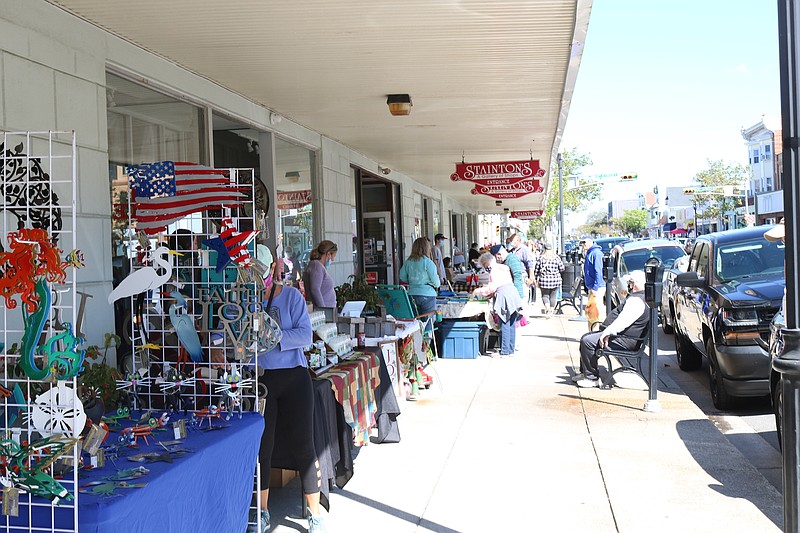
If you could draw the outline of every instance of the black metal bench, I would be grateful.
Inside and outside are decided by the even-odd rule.
[[[580,315],[581,311],[582,288],[583,278],[579,276],[576,277],[571,286],[569,291],[565,291],[562,286],[562,297],[556,305],[554,312],[556,314],[563,314],[562,306],[567,305],[573,307]]]
[[[610,348],[599,348],[594,352],[598,359],[602,358],[605,359],[607,371],[605,377],[601,379],[600,387],[604,389],[612,388],[615,375],[622,372],[633,372],[640,376],[649,386],[650,383],[648,377],[643,373],[642,362],[646,355],[649,344],[650,334],[644,336],[639,338],[620,335],[614,337],[621,337],[633,340],[638,348],[630,351]],[[611,356],[615,357],[619,361],[620,365],[617,369],[612,368]],[[647,330],[649,332],[649,324]],[[626,364],[630,362],[630,366]]]

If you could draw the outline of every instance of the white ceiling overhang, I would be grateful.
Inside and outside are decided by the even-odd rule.
[[[456,163],[538,159],[546,172],[542,185],[547,189],[564,127],[588,25],[591,0],[411,0],[331,1],[175,0],[139,0],[135,2],[100,0],[51,0],[53,4],[261,104],[294,121],[342,143],[376,162],[413,178],[481,212],[539,209],[545,194],[530,194],[495,207],[495,198],[471,194],[471,184],[449,180]],[[386,104],[387,94],[408,93],[414,102],[410,116],[391,117]]]

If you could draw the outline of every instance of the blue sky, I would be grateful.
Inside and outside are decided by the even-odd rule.
[[[612,184],[605,186],[605,198],[634,199],[637,193],[659,185],[663,197],[663,187],[691,184],[694,175],[707,167],[707,159],[747,164],[747,153],[740,130],[758,123],[763,114],[776,120],[780,114],[780,103],[777,4],[774,0],[671,0],[667,2],[652,0],[594,0],[585,47],[561,147],[590,154],[594,164],[586,173],[635,172],[640,176],[636,183]],[[582,216],[567,219],[574,224],[583,223]],[[603,204],[596,204],[589,211],[603,209]]]

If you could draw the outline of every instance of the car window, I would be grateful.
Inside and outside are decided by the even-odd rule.
[[[717,281],[724,283],[739,279],[757,276],[778,274],[783,273],[783,269],[785,250],[785,244],[778,242],[770,242],[759,237],[751,240],[725,244],[718,247],[715,258],[714,276]]]
[[[699,257],[702,246],[695,245],[693,249],[691,255],[690,262],[687,271],[691,272],[696,271],[697,261]]]
[[[709,260],[709,244],[704,243],[700,248],[695,265],[695,269],[692,269],[690,263],[690,270],[693,270],[701,277],[707,277],[708,268]]]
[[[655,257],[660,259],[665,268],[671,268],[675,260],[685,255],[681,248],[674,246],[658,246],[656,247],[632,250],[621,254],[620,261],[619,275],[624,275],[633,270],[644,270],[645,262],[651,258]]]

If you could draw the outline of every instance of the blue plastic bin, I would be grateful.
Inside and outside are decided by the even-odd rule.
[[[442,358],[457,359],[475,359],[480,355],[479,340],[481,328],[485,327],[485,322],[458,321],[445,320],[439,325],[441,337],[441,348],[440,355]]]

